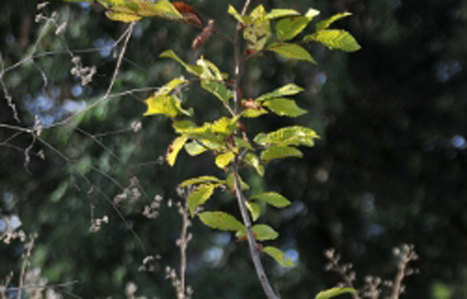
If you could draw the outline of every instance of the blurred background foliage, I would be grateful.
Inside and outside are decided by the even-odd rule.
[[[407,278],[407,298],[467,298],[467,142],[467,86],[465,65],[467,61],[467,2],[459,0],[369,0],[291,1],[261,1],[267,8],[290,7],[303,12],[311,6],[321,11],[321,19],[336,12],[351,11],[354,15],[336,24],[350,31],[362,45],[362,50],[353,54],[329,51],[320,46],[310,48],[319,65],[283,60],[271,54],[249,61],[243,82],[244,96],[253,97],[287,83],[293,82],[307,89],[296,100],[310,113],[298,119],[298,123],[315,128],[322,138],[314,148],[305,151],[305,159],[274,162],[267,167],[265,180],[260,180],[252,173],[245,173],[245,177],[255,191],[272,190],[280,192],[293,201],[293,205],[281,212],[269,209],[262,219],[282,233],[275,244],[296,260],[296,267],[284,270],[266,257],[264,261],[273,281],[284,298],[311,298],[317,291],[335,284],[339,278],[324,271],[323,250],[333,247],[355,266],[359,283],[367,273],[391,279],[396,270],[391,249],[403,243],[413,243],[421,259],[415,264],[421,274]],[[209,155],[193,159],[182,154],[173,169],[159,162],[174,134],[167,119],[154,117],[143,118],[145,92],[110,99],[70,122],[44,131],[41,136],[50,146],[33,140],[29,134],[21,134],[5,143],[16,131],[0,127],[0,216],[21,220],[25,232],[38,234],[31,262],[51,284],[79,280],[68,290],[84,298],[124,297],[126,282],[135,281],[140,295],[173,298],[174,292],[163,271],[167,265],[177,268],[179,257],[175,241],[180,233],[181,219],[175,209],[163,204],[155,221],[142,216],[143,208],[157,193],[167,200],[182,200],[174,190],[181,180],[203,174],[220,174]],[[68,23],[64,33],[56,37],[54,28],[35,23],[36,5],[33,1],[10,1],[0,1],[0,48],[5,67],[11,66],[33,51],[40,56],[4,74],[4,81],[17,106],[23,127],[32,127],[36,115],[45,126],[55,123],[91,104],[104,93],[111,78],[119,48],[108,48],[125,30],[125,25],[108,20],[99,6],[55,1],[47,7],[48,12],[57,11],[59,21]],[[195,291],[194,298],[259,298],[263,296],[244,243],[231,240],[230,235],[209,230],[195,220],[192,229],[194,237],[188,248],[188,281]],[[194,61],[195,55],[189,46],[200,29],[155,19],[138,22],[113,91],[159,86],[183,72],[174,62],[157,58],[163,50],[173,49],[185,60]],[[229,35],[233,32],[233,20],[226,16],[228,1],[188,0],[204,18],[214,18],[219,32]],[[200,122],[219,117],[220,105],[197,87],[184,94],[184,101],[194,108]],[[226,71],[232,71],[232,46],[217,34],[202,48],[202,54]],[[18,277],[24,245],[16,241],[9,245],[0,244],[0,280],[12,269]],[[80,56],[84,65],[98,67],[93,81],[84,87],[69,73],[73,65],[67,49]],[[270,116],[246,122],[252,133],[271,130],[293,121]],[[127,199],[118,205],[127,222],[120,218],[110,202],[129,186],[136,186],[143,195],[135,200]],[[208,207],[221,207],[236,213],[236,204],[228,194],[218,194]],[[16,125],[3,95],[0,104],[0,123]],[[145,255],[159,255],[154,272],[138,272]],[[111,220],[97,233],[89,233],[91,217],[99,218],[105,215]],[[26,167],[24,149],[31,144],[31,160]],[[133,132],[131,123],[142,121],[142,130]],[[140,237],[146,251],[133,235],[132,230]],[[5,221],[0,224],[0,233],[5,231]],[[132,177],[137,177],[138,185],[131,184]],[[43,150],[45,160],[35,154]]]

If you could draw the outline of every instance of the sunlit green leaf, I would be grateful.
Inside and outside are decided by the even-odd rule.
[[[351,13],[347,12],[342,12],[344,13],[340,13],[336,14],[325,20],[323,20],[317,23],[316,27],[316,31],[326,29],[333,23],[339,20],[348,16],[352,15]]]
[[[303,155],[301,151],[293,147],[277,146],[272,146],[266,149],[267,150],[262,151],[260,156],[262,161],[268,162],[274,159],[289,158],[294,157],[299,158],[303,157]]]
[[[289,18],[284,18],[277,22],[275,29],[276,35],[279,40],[284,41],[292,39],[303,31],[310,21],[310,19],[303,17],[293,17]]]
[[[273,228],[267,225],[261,224],[257,224],[259,225],[255,225],[251,228],[255,236],[256,240],[263,241],[276,239],[279,235]],[[246,230],[241,230],[243,231],[238,231],[236,234],[237,238],[241,238],[246,236]]]
[[[268,46],[267,49],[276,53],[285,58],[290,59],[309,61],[310,62],[316,64],[316,62],[308,51],[299,45],[298,44],[286,43],[273,43]]]
[[[257,194],[251,197],[251,199],[260,200],[265,202],[268,204],[278,208],[282,208],[287,206],[290,205],[290,201],[286,198],[280,194],[276,192],[265,192],[263,193]]]
[[[182,149],[188,138],[187,136],[178,136],[172,143],[169,147],[167,153],[166,158],[167,162],[170,166],[174,165],[179,152]]]
[[[235,157],[235,154],[231,152],[227,152],[229,153],[219,154],[220,155],[216,156],[215,163],[220,169],[225,169],[232,161]]]
[[[183,181],[180,185],[180,187],[185,187],[189,186],[194,185],[209,183],[214,185],[219,184],[225,184],[225,181],[213,176],[202,176],[193,178]]]
[[[213,63],[201,57],[201,58],[197,60],[197,66],[201,67],[202,71],[200,75],[201,79],[206,80],[210,80],[222,82],[224,78],[223,78],[222,74],[217,66]]]
[[[106,16],[110,19],[114,21],[118,21],[122,22],[127,23],[140,20],[142,17],[132,13],[119,12],[111,11],[107,11],[106,14]]]
[[[173,60],[174,60],[180,64],[185,68],[187,72],[191,73],[197,76],[201,76],[203,72],[203,68],[201,66],[197,65],[191,65],[186,63],[172,50],[167,50],[163,52],[162,52],[159,57],[164,58],[169,58]]]
[[[267,100],[264,102],[264,106],[265,106],[271,110],[271,111],[280,116],[297,117],[307,113],[307,111],[297,106],[295,101],[293,100],[282,98],[275,98],[273,99]]]
[[[158,96],[161,95],[167,95],[172,91],[181,85],[187,83],[188,81],[182,76],[172,80],[163,86],[158,89],[158,90],[153,94]]]
[[[209,80],[202,80],[201,83],[202,88],[209,92],[218,98],[223,102],[226,102],[233,97],[233,93],[232,90],[228,89],[222,82]]]
[[[253,221],[255,221],[259,218],[261,211],[261,209],[260,205],[254,202],[246,201],[246,205],[248,209],[249,210]]]
[[[224,212],[217,211],[215,212],[204,212],[199,214],[198,216],[203,223],[208,226],[212,228],[221,230],[226,231],[239,231],[244,230],[244,225],[240,222],[233,216]]]
[[[266,109],[261,108],[259,109],[247,109],[242,111],[241,115],[246,118],[256,118],[264,114],[266,114],[268,113]]]
[[[329,30],[322,30],[310,35],[305,36],[304,39],[305,42],[311,41],[315,41],[320,43],[333,50],[340,50],[348,52],[353,52],[359,50],[361,47],[352,35],[348,32],[344,30],[331,29]]]
[[[345,294],[356,294],[356,290],[352,288],[332,288],[327,290],[319,292],[316,296],[315,299],[328,299],[333,298],[340,295]]]
[[[294,264],[291,259],[285,256],[284,252],[277,248],[275,247],[269,246],[263,248],[263,252],[267,254],[276,260],[281,266],[290,267],[294,265]]]
[[[270,12],[265,15],[265,18],[268,19],[272,20],[273,19],[286,17],[293,16],[297,16],[301,14],[297,11],[292,9],[272,9]]]
[[[320,14],[320,11],[316,10],[317,9],[310,8],[305,15],[305,17],[309,19],[310,21],[316,16]]]
[[[193,216],[195,211],[197,207],[205,203],[212,195],[215,188],[215,185],[209,184],[205,184],[207,185],[201,185],[194,190],[188,195],[187,199],[187,203],[191,216]]]
[[[198,142],[199,141],[194,140],[193,141],[186,143],[184,147],[185,147],[185,151],[191,156],[196,156],[201,154],[207,151],[209,149],[202,145]]]
[[[259,159],[258,156],[252,153],[247,153],[244,158],[245,162],[254,167],[257,172],[260,176],[264,176],[264,168],[261,164]]]
[[[245,23],[244,18],[244,17],[240,15],[236,9],[231,5],[229,5],[228,9],[228,13],[234,17],[237,21],[241,23]]]
[[[288,96],[297,94],[303,91],[304,89],[300,87],[295,84],[291,83],[283,86],[277,89],[272,92],[265,94],[257,98],[257,101],[262,101],[267,100],[272,98],[276,98],[284,96]]]
[[[245,148],[251,150],[253,150],[253,148],[251,144],[247,141],[242,138],[236,137],[234,137],[235,145],[240,148]]]
[[[142,115],[146,116],[150,115],[161,114],[165,115],[169,117],[175,117],[181,114],[184,114],[190,116],[190,112],[185,110],[181,107],[181,103],[177,96],[171,95],[164,95],[160,96],[156,95],[150,97],[145,100],[147,105],[147,111]]]
[[[314,144],[314,140],[319,138],[315,131],[309,128],[304,127],[300,126],[293,126],[289,127],[285,127],[273,132],[267,134],[263,133],[259,133],[254,139],[254,142],[264,146],[269,145],[286,146],[293,145],[298,146],[300,145],[312,147]]]
[[[227,135],[231,135],[236,129],[236,123],[238,119],[238,117],[232,118],[222,117],[216,121],[211,125],[211,129],[213,132],[222,134]]]

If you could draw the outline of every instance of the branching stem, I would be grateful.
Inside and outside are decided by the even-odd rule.
[[[274,291],[264,270],[264,268],[261,262],[255,237],[252,230],[252,222],[248,212],[243,191],[242,193],[239,172],[239,156],[237,156],[232,165],[232,171],[234,178],[234,185],[235,193],[242,218],[244,224],[246,229],[246,233],[251,257],[258,277],[265,293],[269,299],[279,299],[279,296]],[[239,89],[242,70],[242,61],[240,46],[240,33],[242,29],[240,23],[237,23],[234,38],[234,96],[235,114],[238,114],[240,108],[241,94]],[[246,0],[241,13],[243,16],[247,11],[250,4],[251,0]]]

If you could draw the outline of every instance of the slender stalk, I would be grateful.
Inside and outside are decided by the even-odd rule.
[[[233,164],[234,186],[237,200],[242,217],[243,223],[246,229],[247,239],[250,251],[250,254],[258,277],[260,281],[264,291],[266,295],[269,299],[278,299],[280,298],[274,291],[265,272],[259,256],[256,240],[253,233],[252,228],[252,224],[246,205],[244,196],[241,190],[241,186],[239,177],[238,166],[238,158],[236,158]]]
[[[252,222],[246,206],[245,198],[241,189],[241,186],[239,174],[239,156],[237,156],[232,165],[232,172],[234,176],[234,185],[235,193],[240,211],[242,216],[243,223],[246,229],[246,232],[250,253],[256,272],[267,298],[272,299],[279,299],[280,297],[276,294],[271,285],[261,262],[255,237],[252,230]],[[242,73],[242,60],[240,46],[240,32],[242,28],[240,23],[237,23],[233,42],[234,50],[234,108],[235,114],[238,114],[240,107],[240,81]],[[241,14],[244,15],[248,9],[251,0],[246,0],[243,7]]]

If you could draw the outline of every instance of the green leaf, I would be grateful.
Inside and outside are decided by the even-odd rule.
[[[261,108],[259,109],[246,109],[242,111],[241,116],[247,118],[256,118],[264,114],[266,114],[268,113],[266,109]]]
[[[281,266],[290,267],[294,265],[294,264],[291,259],[285,256],[284,252],[277,248],[275,247],[269,246],[263,248],[263,252],[264,252],[276,260]]]
[[[329,299],[339,295],[346,294],[356,294],[356,290],[352,288],[332,288],[327,290],[319,292],[316,296],[315,299]]]
[[[260,176],[264,176],[264,168],[261,164],[259,159],[258,156],[252,153],[247,153],[244,158],[245,162],[254,167],[257,172]]]
[[[268,162],[274,159],[289,158],[294,157],[298,158],[302,158],[303,156],[302,152],[299,150],[293,147],[272,146],[266,149],[267,150],[262,151],[260,156],[262,161]]]
[[[331,29],[329,30],[322,30],[310,35],[305,36],[304,39],[305,42],[311,41],[315,41],[320,43],[332,50],[336,49],[348,52],[353,52],[359,50],[361,47],[352,35],[348,32],[344,30]]]
[[[192,141],[185,144],[185,151],[191,156],[196,156],[201,154],[207,151],[208,149],[195,140]]]
[[[280,41],[284,41],[292,39],[303,31],[306,27],[310,21],[310,19],[306,17],[292,17],[290,18],[285,18],[278,21],[275,27],[276,35]]]
[[[260,145],[265,146],[269,145],[286,146],[294,145],[297,146],[301,145],[311,147],[314,145],[314,140],[319,138],[319,137],[314,130],[305,127],[299,126],[292,126],[288,127],[285,127],[267,134],[263,133],[259,133],[254,139],[254,142]]]
[[[229,135],[233,134],[236,129],[236,124],[238,120],[238,117],[232,118],[222,117],[216,121],[212,124],[211,129],[213,132],[218,133],[225,135]]]
[[[310,8],[305,15],[305,17],[309,19],[310,21],[313,20],[314,17],[320,14],[320,11],[316,10],[317,9]]]
[[[295,95],[303,91],[304,89],[300,87],[295,84],[291,83],[283,86],[277,89],[272,92],[265,94],[256,99],[258,100],[256,101],[262,101],[267,100],[273,98],[277,98],[283,96]]]
[[[253,225],[252,230],[255,236],[256,240],[262,241],[278,239],[277,238],[279,235],[273,228],[267,225],[261,224],[257,225]],[[241,238],[246,236],[246,231],[247,230],[237,231],[236,236],[237,238]]]
[[[202,88],[204,89],[215,96],[223,102],[226,102],[233,97],[233,94],[232,90],[228,89],[223,83],[217,81],[207,80],[202,80],[201,83]]]
[[[228,10],[227,12],[231,15],[239,22],[243,24],[245,23],[244,17],[240,15],[236,9],[231,5],[229,5]]]
[[[265,15],[265,18],[271,20],[273,19],[286,17],[293,16],[297,16],[301,14],[297,11],[292,9],[272,9],[270,12]]]
[[[174,165],[179,152],[182,149],[188,138],[187,136],[178,136],[172,143],[169,147],[167,153],[166,158],[167,162],[170,166]]]
[[[244,225],[240,222],[233,216],[224,212],[217,211],[215,212],[204,212],[199,214],[198,216],[203,223],[208,226],[212,228],[221,230],[226,231],[239,231],[244,230]]]
[[[346,12],[342,12],[344,13],[340,13],[336,14],[325,20],[323,20],[317,23],[316,27],[316,31],[326,29],[333,23],[339,20],[348,16],[352,15],[352,13]]]
[[[163,95],[161,96],[155,95],[146,99],[145,101],[147,105],[147,111],[142,115],[145,116],[159,114],[167,115],[165,116],[170,117],[175,117],[181,114],[186,114],[184,115],[191,116],[190,112],[185,110],[181,106],[181,101],[174,95]]]
[[[205,203],[211,196],[212,195],[215,188],[215,185],[209,184],[205,184],[207,185],[202,185],[198,187],[188,195],[187,199],[187,203],[191,216],[193,216],[195,212],[197,207]]]
[[[234,191],[235,190],[234,187],[235,186],[234,183],[235,182],[234,177],[232,173],[230,173],[227,178],[226,181],[227,184],[230,190]],[[248,190],[250,187],[247,183],[243,181],[243,179],[239,176],[241,188],[242,191]]]
[[[197,65],[191,65],[186,63],[172,50],[167,50],[163,52],[162,52],[159,57],[164,58],[169,58],[179,63],[185,68],[187,72],[191,73],[197,76],[201,76],[203,72],[203,68],[201,66]]]
[[[263,193],[257,194],[251,197],[251,199],[260,200],[265,202],[268,204],[278,208],[282,208],[287,206],[290,205],[290,201],[286,198],[280,194],[276,192],[265,192]]]
[[[280,116],[297,117],[307,113],[307,111],[297,106],[295,101],[293,100],[282,98],[273,98],[275,99],[268,100],[264,102],[264,106],[268,107],[271,111]]]
[[[201,57],[201,58],[197,60],[197,66],[201,67],[202,71],[200,75],[199,75],[202,80],[212,80],[222,82],[224,78],[223,78],[222,74],[217,66],[213,63]]]
[[[188,81],[182,76],[172,80],[163,86],[160,87],[154,94],[154,95],[158,96],[162,96],[167,95],[172,91],[181,85],[187,83]]]
[[[261,213],[261,208],[259,204],[253,202],[247,201],[246,200],[246,205],[248,209],[249,210],[253,221],[256,221],[259,217]]]
[[[308,51],[302,47],[297,44],[287,43],[273,43],[268,46],[267,50],[273,51],[274,52],[285,58],[290,59],[301,60],[308,61],[312,63],[317,64],[316,62]]]
[[[203,184],[208,183],[215,185],[225,184],[226,183],[225,181],[213,176],[202,176],[193,178],[183,181],[180,185],[180,187],[187,187],[193,185]]]
[[[270,21],[264,18],[260,18],[252,23],[247,23],[243,31],[243,36],[247,43],[247,48],[256,52],[261,51],[265,46],[268,40],[271,35]]]
[[[137,15],[133,13],[120,12],[112,11],[106,11],[106,15],[110,20],[117,21],[125,23],[127,23],[140,20],[142,17]]]
[[[216,157],[215,162],[216,166],[220,168],[221,169],[225,169],[232,161],[235,157],[235,154],[231,152],[227,152],[229,153],[224,153],[217,156]]]
[[[236,137],[234,137],[235,145],[240,148],[247,148],[245,149],[253,150],[253,148],[250,143],[242,138]]]

